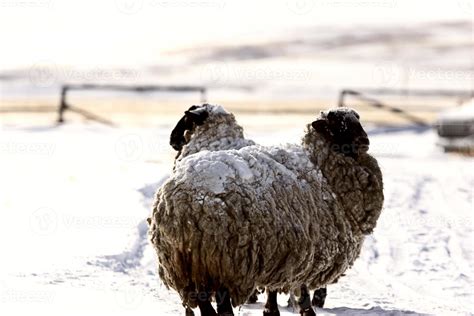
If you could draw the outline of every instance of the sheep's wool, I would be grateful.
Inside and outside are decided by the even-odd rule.
[[[335,282],[353,263],[359,254],[365,234],[372,230],[380,212],[383,199],[381,175],[375,160],[368,158],[359,165],[352,159],[331,152],[328,145],[309,127],[302,146],[289,145],[282,147],[242,146],[237,149],[209,151],[209,142],[192,136],[187,153],[176,160],[174,175],[157,191],[150,228],[151,240],[158,254],[160,277],[166,285],[175,289],[180,295],[184,304],[190,307],[196,307],[196,291],[213,291],[222,286],[228,287],[234,307],[243,304],[257,286],[266,286],[269,290],[298,288],[305,283],[310,288],[317,288]],[[214,142],[216,137],[210,136],[210,141]]]
[[[279,148],[264,148],[260,146],[247,146],[240,150],[204,151],[186,157],[176,165],[174,178],[177,183],[184,183],[202,191],[203,195],[209,193],[218,194],[225,192],[233,185],[248,185],[260,198],[276,182],[290,183],[299,181],[298,176],[301,170],[305,170],[315,177],[315,181],[322,180],[320,172],[314,168],[307,155],[301,148],[296,146],[285,149]]]

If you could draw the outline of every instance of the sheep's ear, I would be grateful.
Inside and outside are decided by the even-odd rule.
[[[311,124],[314,129],[319,133],[325,137],[327,138],[331,136],[331,133],[327,121],[323,119],[318,119]]]
[[[352,112],[356,117],[359,121],[360,119],[360,115],[354,110],[352,110]]]
[[[209,114],[207,111],[200,108],[194,108],[196,109],[191,109],[187,111],[185,111],[185,116],[191,120],[193,122],[198,125],[202,125],[207,118],[208,118]]]

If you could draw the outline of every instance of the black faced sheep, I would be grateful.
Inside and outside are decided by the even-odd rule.
[[[325,113],[308,127],[302,146],[288,146],[283,148],[252,146],[213,152],[200,150],[213,146],[211,142],[189,148],[195,154],[176,159],[174,175],[158,190],[150,225],[150,237],[159,257],[159,273],[164,283],[178,291],[185,305],[191,308],[199,306],[203,315],[216,315],[208,299],[215,292],[219,315],[232,314],[231,302],[234,306],[243,304],[257,286],[264,286],[273,291],[283,288],[295,289],[304,284],[309,288],[318,288],[336,281],[357,258],[365,235],[371,232],[381,211],[383,202],[382,175],[375,159],[368,155],[368,139],[360,124],[358,114],[348,109],[339,109]],[[187,125],[184,118],[182,131],[207,123],[206,119]],[[186,134],[177,142],[181,147],[186,141]]]

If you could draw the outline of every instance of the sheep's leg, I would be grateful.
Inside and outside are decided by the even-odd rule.
[[[229,291],[225,288],[221,287],[216,293],[217,311],[218,315],[221,316],[231,316],[233,315],[233,311]]]
[[[297,309],[297,301],[294,292],[292,291],[294,290],[290,291],[288,302],[288,308],[290,308],[294,311],[293,312]]]
[[[217,314],[212,305],[210,300],[211,296],[210,292],[205,291],[201,291],[203,292],[199,292],[197,296],[198,306],[200,310],[201,314],[201,316],[217,316]]]
[[[300,314],[303,316],[316,316],[316,315],[311,305],[311,300],[310,293],[306,285],[302,285],[301,288],[301,295],[298,301],[298,304],[300,308]]]
[[[193,316],[195,315],[193,311],[190,307],[186,307],[185,314],[185,316]]]
[[[323,308],[327,294],[327,289],[326,287],[316,290],[314,293],[312,301],[312,305],[319,308]]]
[[[249,304],[255,304],[258,300],[258,296],[259,292],[258,289],[255,289],[255,290],[252,294],[248,299],[246,303]]]
[[[280,314],[278,308],[277,300],[277,296],[278,292],[276,291],[268,291],[267,301],[265,305],[265,308],[263,314],[265,316],[279,316]]]

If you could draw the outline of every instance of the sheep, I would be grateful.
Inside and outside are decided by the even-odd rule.
[[[354,110],[343,108],[325,113],[321,112],[321,117],[311,124],[317,133],[307,133],[303,141],[305,146],[313,155],[313,161],[316,165],[321,166],[325,176],[337,194],[336,196],[345,210],[359,211],[359,220],[363,223],[359,231],[363,235],[370,234],[375,225],[383,206],[383,187],[382,174],[375,159],[367,154],[369,143],[368,137],[359,122],[360,117]],[[355,159],[369,176],[370,185],[364,184],[367,180],[361,182],[365,190],[357,190],[359,174],[355,173],[340,174],[340,170],[346,170],[349,162],[344,156]],[[300,290],[301,297],[298,302],[300,306],[302,315],[315,315],[309,305],[309,294],[308,289],[304,283]],[[322,307],[326,296],[326,288],[319,288],[313,293],[312,306]],[[358,255],[362,246],[362,242],[354,243],[355,254]],[[269,309],[277,310],[276,299]],[[348,219],[354,221],[353,215],[348,214]],[[329,151],[326,146],[325,141],[331,144]],[[357,184],[352,188],[350,183]],[[360,212],[365,208],[365,212]]]
[[[368,155],[368,139],[359,122],[359,115],[348,108],[321,114],[320,118],[307,127],[302,147],[266,148],[259,146],[248,146],[235,150],[197,152],[178,161],[173,176],[158,190],[150,224],[150,237],[159,257],[159,274],[164,283],[178,291],[185,306],[192,308],[199,306],[203,315],[216,315],[208,299],[216,291],[219,315],[232,314],[232,306],[242,305],[257,286],[265,286],[272,291],[284,288],[296,288],[303,284],[310,288],[317,288],[335,282],[357,258],[365,235],[371,232],[382,209],[383,199],[382,175],[375,159]],[[277,310],[271,309],[266,315],[277,315]]]
[[[243,130],[241,126],[236,123],[234,115],[225,111],[222,107],[208,104],[200,106],[194,105],[187,110],[172,131],[170,137],[170,145],[178,152],[174,163],[191,154],[204,150],[208,150],[212,151],[230,149],[237,149],[256,144],[251,140],[245,139],[243,135]],[[326,288],[315,290],[313,301],[318,307],[322,307],[324,303]],[[257,296],[259,292],[256,289],[248,300],[249,304],[257,301]],[[267,305],[272,305],[273,297],[276,297],[276,293],[270,293],[267,297]],[[288,303],[294,306],[296,305],[294,301]],[[319,298],[318,302],[315,298]]]

